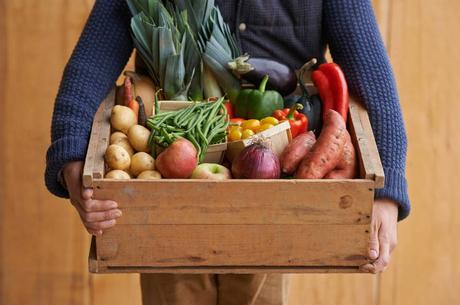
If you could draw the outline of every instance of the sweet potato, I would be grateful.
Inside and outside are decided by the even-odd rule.
[[[355,178],[357,170],[357,165],[356,154],[355,149],[351,141],[351,138],[348,132],[346,132],[346,141],[341,159],[334,170],[325,176],[326,179],[350,179]]]
[[[296,178],[301,179],[321,179],[330,172],[335,169],[341,159],[346,140],[346,128],[345,123],[340,114],[333,110],[329,110],[326,114],[322,131],[317,141],[312,149],[302,161],[296,173]]]
[[[311,130],[310,132],[299,135],[285,148],[280,158],[282,172],[290,175],[294,173],[302,160],[312,148],[316,141],[315,135]]]

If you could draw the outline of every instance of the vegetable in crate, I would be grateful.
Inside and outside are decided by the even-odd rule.
[[[307,131],[308,121],[307,117],[303,114],[296,111],[304,108],[301,104],[294,104],[290,109],[286,108],[282,110],[276,110],[273,114],[274,117],[280,121],[289,121],[292,137],[294,138],[303,133]]]
[[[141,97],[144,103],[145,111],[147,117],[153,116],[153,106],[156,88],[156,87],[152,81],[148,76],[139,74],[131,71],[124,71],[125,78],[124,85],[119,87],[117,91],[117,99],[116,104],[119,105],[128,106],[128,103],[137,96]]]
[[[152,170],[148,170],[141,173],[137,176],[137,179],[150,180],[157,180],[162,179],[161,175],[158,171]]]
[[[316,138],[314,132],[310,131],[311,132],[300,134],[287,145],[280,157],[281,170],[285,174],[291,175],[295,173],[298,167],[301,162],[306,156],[310,151],[316,142]]]
[[[264,79],[265,75],[269,75],[269,79],[267,85],[267,89],[278,91],[281,95],[286,96],[295,91],[297,87],[297,77],[295,71],[290,68],[286,65],[268,58],[254,58],[246,54],[235,59],[235,60],[228,63],[229,68],[240,77],[253,84],[258,84]]]
[[[136,177],[142,172],[155,169],[155,162],[154,158],[150,155],[144,152],[139,152],[132,156],[131,161],[130,169],[129,170],[131,174],[135,177]]]
[[[144,152],[149,153],[151,150],[149,145],[148,144],[148,140],[150,136],[150,132],[146,127],[139,125],[135,125],[131,127],[130,127],[127,134],[129,142],[134,149],[139,152]]]
[[[114,129],[122,132],[126,134],[127,134],[129,128],[137,124],[137,118],[135,113],[128,107],[119,105],[115,105],[112,110],[111,115],[111,125]]]
[[[282,96],[276,91],[266,91],[266,86],[269,79],[269,75],[266,75],[260,84],[259,89],[246,89],[242,90],[238,96],[238,99],[235,105],[235,113],[237,117],[245,118],[249,119],[250,118],[259,120],[263,118],[271,115],[275,110],[282,109],[284,104]]]
[[[243,149],[236,157],[232,164],[232,173],[235,179],[279,179],[281,174],[280,169],[280,164],[278,156],[271,150],[263,140],[259,140],[259,141]]]
[[[189,141],[183,138],[181,138],[176,140],[158,156],[156,163],[156,167],[163,177],[168,178],[186,179],[190,177],[198,162],[198,155],[195,146]]]
[[[351,137],[347,131],[346,137],[346,141],[342,155],[342,156],[339,162],[332,172],[328,173],[325,177],[327,179],[351,179],[356,177],[357,171],[357,165],[356,154],[355,149],[351,141]]]
[[[304,108],[298,111],[302,113],[307,117],[308,121],[308,126],[307,130],[313,131],[318,135],[321,128],[322,120],[322,103],[320,97],[317,95],[310,95],[305,85],[304,81],[304,77],[305,73],[309,72],[312,67],[317,63],[317,60],[314,58],[303,66],[299,73],[298,84],[302,91],[302,95],[295,95],[284,98],[284,108],[290,108],[296,104],[301,104]]]
[[[138,112],[138,123],[139,125],[144,126],[146,125],[147,118],[145,110],[145,106],[141,97],[139,96],[136,97],[136,101],[138,104],[139,109]]]
[[[302,161],[296,173],[296,178],[301,179],[322,179],[337,166],[341,159],[346,141],[347,130],[343,119],[340,114],[333,110],[329,110],[326,114],[323,128],[319,137],[312,149]]]
[[[341,115],[345,122],[347,121],[347,117],[349,105],[349,97],[347,83],[343,72],[337,64],[333,63],[327,63],[319,66],[319,69],[312,73],[312,79],[319,92],[319,94],[323,103],[323,118],[324,120],[328,110],[332,109],[336,111]]]
[[[132,178],[130,176],[127,172],[120,170],[110,170],[105,176],[106,179],[124,180],[128,180]]]
[[[147,125],[152,131],[149,138],[149,146],[155,148],[159,146],[165,148],[172,144],[175,140],[182,137],[191,141],[198,151],[199,158],[199,162],[203,161],[209,145],[221,143],[225,141],[226,135],[226,130],[229,124],[228,116],[224,104],[224,98],[220,98],[217,102],[213,102],[195,103],[189,107],[176,111],[160,113],[151,118],[147,121]],[[154,149],[154,156],[156,156],[156,149]]]
[[[106,150],[104,157],[105,161],[111,170],[128,170],[130,166],[131,162],[131,159],[128,153],[125,149],[120,146],[114,144],[109,146]]]
[[[230,99],[234,101],[240,90],[240,85],[238,80],[226,66],[229,61],[242,55],[235,38],[231,33],[228,26],[224,21],[214,1],[172,1],[128,0],[128,5],[133,16],[131,23],[133,42],[140,56],[145,63],[148,71],[156,86],[164,89],[165,97],[171,100],[203,100],[203,94],[214,96],[221,94],[220,86],[225,91]]]

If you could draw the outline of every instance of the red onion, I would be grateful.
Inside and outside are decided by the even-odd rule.
[[[232,173],[235,179],[276,179],[280,178],[280,164],[278,156],[269,148],[265,144],[257,143],[244,148],[234,160],[232,166]]]

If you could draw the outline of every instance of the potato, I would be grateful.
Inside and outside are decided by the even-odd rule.
[[[137,179],[151,180],[155,180],[162,179],[161,174],[158,172],[154,170],[148,170],[141,173],[137,176]]]
[[[113,144],[107,148],[107,149],[105,153],[105,160],[107,164],[111,169],[116,170],[128,170],[130,166],[131,161],[130,157],[128,153],[123,147]]]
[[[149,170],[154,170],[155,168],[155,161],[153,157],[147,153],[143,152],[139,152],[132,156],[130,168],[130,172],[133,176],[137,176],[142,172]]]
[[[127,134],[129,128],[137,124],[137,117],[133,110],[128,107],[119,105],[115,105],[112,110],[111,115],[111,126],[116,130],[121,131],[126,134]]]
[[[110,179],[123,180],[127,180],[131,178],[129,174],[127,172],[120,170],[113,170],[109,172],[105,175],[105,178]]]
[[[150,135],[150,131],[146,128],[143,126],[139,125],[135,125],[128,129],[128,138],[129,142],[134,149],[139,152],[146,152],[146,153],[150,152],[150,148],[148,145],[148,140]]]
[[[134,149],[133,148],[129,142],[128,138],[127,137],[125,138],[121,138],[117,139],[114,143],[109,143],[111,144],[120,146],[124,148],[128,153],[131,158],[135,153]]]
[[[123,133],[119,131],[115,131],[117,132],[112,133],[110,137],[110,144],[114,144],[118,141],[122,139],[126,139],[127,141],[127,136]]]

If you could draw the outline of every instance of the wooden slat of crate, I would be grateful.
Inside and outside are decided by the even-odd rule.
[[[104,177],[105,166],[104,161],[104,155],[110,140],[110,119],[111,111],[114,105],[116,97],[116,90],[114,87],[110,92],[106,99],[101,104],[97,112],[92,126],[91,135],[84,167],[82,181],[84,187],[92,187],[94,179],[100,179]]]
[[[252,181],[248,184],[247,180],[210,181],[205,183],[197,180],[164,180],[153,183],[149,181],[133,181],[128,184],[122,181],[97,180],[93,183],[95,188],[94,195],[100,199],[111,199],[117,201],[125,216],[119,219],[118,224],[343,224],[369,224],[372,208],[369,204],[373,197],[374,191],[372,181],[362,180],[337,181],[331,180],[266,180]]]
[[[158,267],[197,266],[257,266],[262,262],[268,266],[315,266],[319,267],[327,265],[354,266],[366,263],[365,255],[367,246],[368,225],[313,225],[120,225],[106,232],[104,238],[97,238],[97,245],[102,245],[104,250],[97,250],[99,260],[109,262],[111,266],[154,266]]]
[[[367,111],[361,102],[350,96],[350,132],[355,148],[356,146],[359,159],[360,173],[360,177],[366,179],[373,180],[375,184],[375,188],[383,188],[384,184],[384,173],[374,136],[372,130]]]

